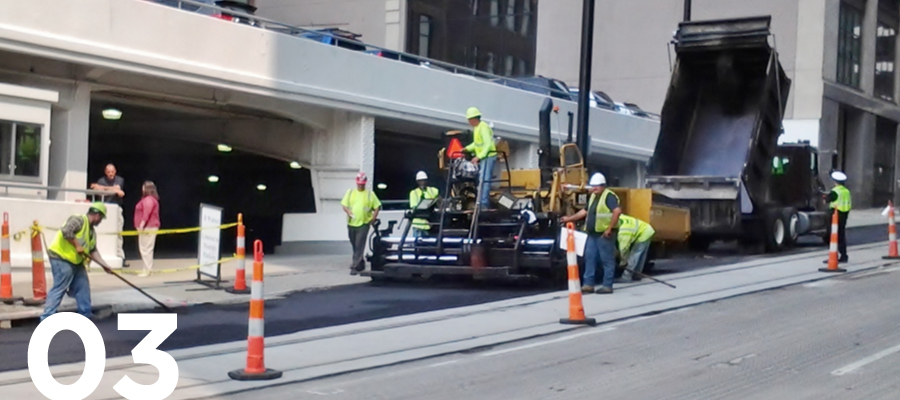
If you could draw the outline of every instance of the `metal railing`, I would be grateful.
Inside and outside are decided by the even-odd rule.
[[[14,183],[0,182],[0,185],[3,189],[2,197],[11,197],[10,189],[34,190],[38,192],[35,194],[40,197],[44,197],[41,192],[47,192],[47,198],[52,197],[51,193],[55,195],[60,192],[84,193],[92,202],[101,200],[107,196],[116,195],[113,193],[104,191],[85,189],[78,189],[58,187],[49,186],[31,185]]]
[[[242,23],[279,33],[294,36],[309,34],[321,37],[330,37],[338,43],[346,43],[367,49],[363,51],[369,53],[374,51],[385,52],[397,56],[399,62],[412,62],[426,68],[438,67],[437,69],[460,75],[465,75],[487,80],[510,88],[532,92],[534,91],[522,89],[522,86],[533,88],[547,95],[554,94],[571,98],[571,93],[554,88],[543,86],[509,77],[500,76],[482,71],[416,55],[373,45],[320,30],[308,29],[294,26],[232,9],[225,8],[195,0],[138,0],[142,1],[150,1],[191,12],[208,13],[212,15],[217,13],[238,18],[237,23]],[[509,82],[516,82],[510,86]],[[355,51],[350,49],[343,49],[349,51]]]

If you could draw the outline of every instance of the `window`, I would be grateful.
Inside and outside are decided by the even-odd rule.
[[[527,71],[527,64],[525,60],[519,58],[518,63],[517,70],[516,74],[520,76],[524,76],[528,74]]]
[[[487,72],[493,74],[495,66],[494,67],[495,59],[494,54],[493,52],[489,52],[487,56],[487,62],[485,70]]]
[[[505,58],[505,76],[512,76],[513,74],[515,62],[514,56],[508,55]]]
[[[895,101],[894,87],[895,83],[894,73],[896,58],[895,52],[896,48],[897,28],[898,23],[897,18],[898,11],[896,1],[891,1],[879,0],[878,22],[876,30],[876,44],[875,48],[876,52],[874,86],[874,95],[886,101]]]
[[[471,4],[472,14],[473,16],[477,16],[478,15],[479,7],[479,0],[471,0]]]
[[[531,21],[531,17],[532,7],[531,0],[524,0],[523,6],[521,30],[520,31],[522,36],[527,37],[529,33],[529,28]]]
[[[492,26],[499,26],[499,0],[491,0],[490,11],[490,18]]]
[[[860,70],[861,48],[862,40],[861,35],[863,14],[859,9],[842,1],[840,8],[839,31],[837,62],[837,82],[849,86],[856,87],[860,87]]]
[[[419,20],[419,32],[418,55],[424,57],[430,57],[430,50],[432,26],[432,18],[426,15],[420,15]]]
[[[40,125],[5,121],[0,121],[0,175],[4,175],[36,178],[40,176],[41,139],[42,130]]]
[[[516,30],[516,2],[519,0],[507,0],[506,21],[506,26],[508,30],[515,32]]]

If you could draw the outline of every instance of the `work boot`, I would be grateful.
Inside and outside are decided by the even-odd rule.
[[[90,319],[93,321],[99,321],[104,320],[112,316],[113,312],[112,307],[106,307],[101,309],[100,309],[95,312],[93,312]]]
[[[582,293],[593,293],[595,290],[594,286],[587,285],[583,285],[581,289]]]
[[[357,269],[353,268],[352,267],[349,274],[354,276],[359,274],[359,271]]]
[[[613,288],[611,287],[601,286],[601,287],[597,289],[595,293],[600,294],[612,294],[613,292]]]

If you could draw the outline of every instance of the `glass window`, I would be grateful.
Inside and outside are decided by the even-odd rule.
[[[471,0],[471,4],[472,14],[473,16],[477,16],[478,15],[479,7],[479,0]]]
[[[487,64],[485,70],[486,72],[490,73],[494,73],[495,64],[494,53],[490,51],[487,55]]]
[[[876,57],[875,72],[874,95],[888,101],[894,101],[894,82],[895,56],[897,31],[896,24],[879,21],[876,32]]]
[[[523,76],[527,75],[527,65],[525,60],[519,58],[518,63],[516,75]]]
[[[514,71],[515,62],[515,58],[511,55],[507,55],[505,58],[505,76],[512,76]]]
[[[432,18],[426,15],[420,15],[419,22],[419,32],[418,55],[424,57],[430,57],[430,47],[432,27]]]
[[[515,32],[516,30],[516,4],[517,0],[507,0],[506,21],[506,26],[508,30]]]
[[[837,82],[846,85],[859,88],[860,84],[860,67],[862,36],[861,38],[863,14],[861,10],[845,2],[842,2],[840,8],[838,52],[837,58]]]
[[[42,129],[40,125],[4,121],[0,121],[0,175],[9,175],[27,177],[40,177],[41,139]]]
[[[492,26],[499,26],[499,0],[491,0],[490,11],[490,18]]]
[[[531,0],[524,0],[522,14],[521,35],[527,37],[529,33],[529,28],[531,21],[531,15],[532,9],[531,5]]]

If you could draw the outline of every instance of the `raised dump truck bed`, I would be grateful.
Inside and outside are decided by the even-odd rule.
[[[712,241],[722,239],[738,239],[751,242],[764,242],[770,251],[792,244],[799,234],[813,233],[823,228],[822,201],[814,201],[818,195],[809,183],[816,180],[817,173],[807,159],[815,156],[815,149],[805,146],[807,164],[790,163],[789,157],[805,158],[778,146],[782,117],[791,84],[778,60],[777,52],[769,43],[771,16],[752,18],[681,23],[677,32],[675,48],[677,57],[661,118],[661,130],[653,160],[650,165],[647,187],[689,208],[691,212],[691,242],[701,249]],[[773,174],[773,161],[777,163],[784,157],[790,164],[795,182],[784,182],[782,169]]]

